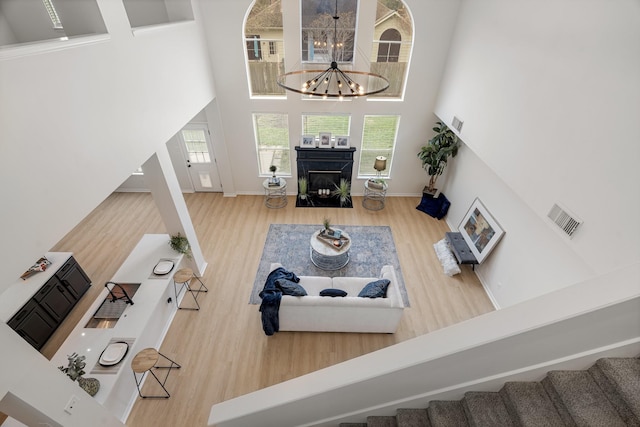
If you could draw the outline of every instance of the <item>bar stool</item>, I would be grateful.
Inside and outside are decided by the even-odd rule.
[[[153,348],[147,348],[137,353],[131,362],[131,366],[139,394],[141,398],[169,398],[170,395],[165,386],[169,374],[172,369],[179,369],[181,366],[158,351]],[[143,382],[146,373],[150,373],[162,388],[167,395],[142,395],[140,387]],[[154,369],[167,369],[166,375],[162,381],[156,375],[153,370]],[[156,366],[160,356],[170,362],[170,366]],[[137,374],[142,374],[139,380]]]
[[[204,284],[198,276],[196,276],[190,268],[183,268],[177,271],[176,271],[173,277],[174,290],[175,294],[176,305],[178,309],[193,310],[199,310],[200,308],[197,299],[200,292],[208,292],[208,290]],[[191,294],[194,299],[197,308],[180,307],[178,299],[179,296],[182,292],[184,288],[186,293],[187,292]],[[200,284],[199,288],[195,289],[191,287],[191,280],[195,278]],[[176,289],[178,285],[180,285],[180,290]]]

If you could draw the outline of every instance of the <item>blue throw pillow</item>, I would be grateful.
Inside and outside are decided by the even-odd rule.
[[[307,294],[306,290],[300,285],[290,280],[284,279],[277,279],[276,282],[276,287],[280,289],[283,295],[300,296],[306,296]]]
[[[347,292],[343,290],[333,288],[329,288],[321,291],[319,292],[320,296],[339,297],[343,297],[347,296]]]
[[[362,289],[358,295],[358,297],[373,298],[386,298],[387,289],[390,283],[389,279],[381,279],[369,283]]]

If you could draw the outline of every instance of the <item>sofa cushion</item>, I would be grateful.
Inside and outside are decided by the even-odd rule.
[[[321,296],[338,297],[343,297],[347,296],[347,292],[343,290],[339,289],[332,288],[328,288],[321,291],[320,291],[319,295]]]
[[[300,296],[306,296],[307,294],[306,290],[299,284],[287,279],[277,279],[276,282],[276,287],[282,291],[283,295]]]
[[[387,289],[391,281],[387,279],[381,279],[369,283],[362,289],[358,295],[359,297],[370,298],[386,298]]]

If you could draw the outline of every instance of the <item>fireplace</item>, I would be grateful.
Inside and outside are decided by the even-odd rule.
[[[306,201],[297,196],[296,207],[353,207],[351,203],[341,206],[339,198],[325,194],[326,190],[333,191],[343,178],[351,184],[353,161],[355,147],[345,149],[305,148],[295,147],[297,154],[297,178],[307,177],[308,185],[308,196]]]
[[[322,171],[314,170],[308,172],[308,192],[312,194],[317,194],[319,190],[327,190],[333,191],[339,184],[341,176],[341,171]]]

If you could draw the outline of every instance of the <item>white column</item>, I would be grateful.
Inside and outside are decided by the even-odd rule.
[[[189,261],[193,270],[198,276],[202,276],[207,266],[207,262],[205,261],[183,196],[166,146],[164,145],[142,165],[146,185],[150,190],[167,230],[170,235],[180,233],[188,238],[193,258]]]

